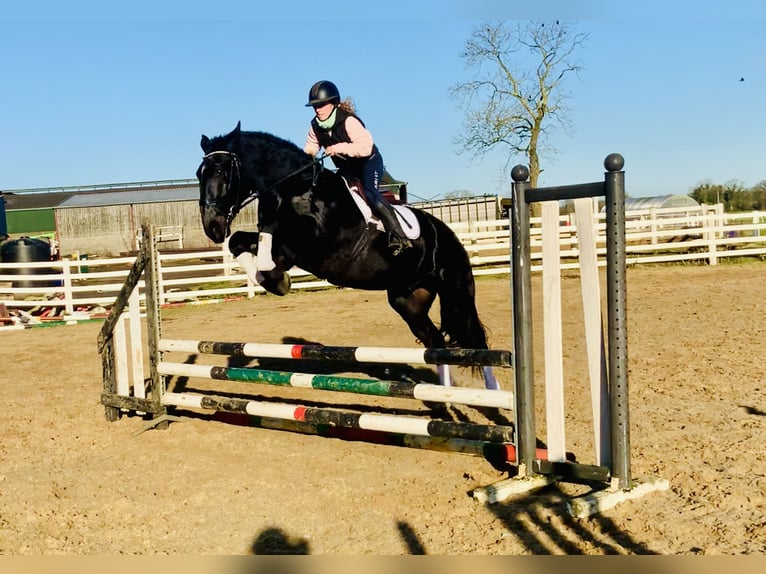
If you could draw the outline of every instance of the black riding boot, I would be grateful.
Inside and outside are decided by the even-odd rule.
[[[382,201],[376,204],[374,210],[376,215],[382,222],[388,237],[388,247],[395,257],[408,248],[412,247],[412,243],[406,236],[395,214],[393,207],[386,202]]]

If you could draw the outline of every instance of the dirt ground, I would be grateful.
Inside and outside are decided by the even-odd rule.
[[[464,554],[766,554],[766,374],[766,308],[763,303],[766,263],[707,266],[642,267],[628,270],[629,363],[632,469],[635,478],[658,476],[668,480],[671,488],[617,506],[588,519],[571,519],[561,504],[581,487],[561,485],[490,506],[475,502],[470,491],[508,476],[482,458],[249,427],[192,415],[165,428],[139,432],[148,422],[134,415],[109,424],[100,405],[101,365],[95,344],[101,323],[0,332],[2,347],[0,378],[5,405],[0,423],[0,554],[249,554],[290,553],[335,555]],[[163,337],[279,343],[289,337],[334,345],[413,346],[413,337],[378,292],[336,290],[163,310]],[[568,449],[585,463],[593,460],[578,277],[563,280]],[[363,405],[413,414],[430,411],[420,402],[315,391],[215,382],[210,388],[252,397],[277,395],[311,404]],[[510,288],[508,278],[478,280],[478,304],[494,348],[511,349]],[[484,414],[464,406],[441,414],[482,422]],[[538,438],[545,441],[543,399],[537,395]],[[456,374],[460,385],[482,384],[464,368]],[[203,380],[177,381],[189,391],[208,388]],[[318,365],[304,361],[289,364],[292,370],[309,372]],[[503,388],[510,388],[512,372],[497,372]],[[543,376],[542,351],[535,354],[537,381]],[[534,308],[540,313],[539,277],[535,278]],[[427,380],[432,372],[422,368],[409,372]],[[405,373],[391,368],[391,377]]]

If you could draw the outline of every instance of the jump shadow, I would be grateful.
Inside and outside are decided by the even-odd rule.
[[[299,398],[263,395],[253,393],[218,391],[212,392],[206,389],[199,389],[189,386],[187,390],[195,393],[213,395],[226,399],[240,399],[265,403],[276,403],[289,405],[302,406],[310,408],[356,411],[363,413],[376,413],[403,416],[431,416],[431,411],[426,407],[421,409],[363,405],[356,402],[343,402],[335,401],[329,402],[304,398]]]
[[[521,554],[546,555],[658,555],[643,543],[621,530],[611,519],[599,514],[583,519],[572,517],[566,506],[569,496],[562,492],[558,485],[554,484],[537,492],[515,498],[510,501],[485,506],[504,525],[509,537],[513,537],[525,548]],[[410,555],[424,555],[428,553],[423,542],[412,525],[399,520],[396,527]]]
[[[397,526],[400,536],[408,551],[408,555],[427,555],[428,553],[413,527],[409,523],[402,521],[398,521]]]
[[[167,389],[177,393],[183,393],[187,391],[189,382],[189,376],[173,376],[166,379],[166,383]],[[183,362],[183,364],[196,364],[199,356],[198,354],[190,354]]]
[[[334,393],[334,400],[321,400],[304,397],[273,396],[254,392],[232,391],[217,390],[213,393],[207,389],[198,388],[189,383],[188,377],[182,376],[168,376],[167,387],[175,392],[188,392],[204,394],[214,394],[218,397],[230,399],[240,399],[268,403],[278,403],[311,408],[356,411],[363,413],[375,413],[400,416],[427,416],[433,419],[447,422],[476,423],[475,419],[465,411],[469,409],[484,414],[492,424],[510,427],[515,427],[515,422],[509,418],[498,409],[487,410],[464,405],[456,405],[423,401],[421,408],[414,406],[408,408],[379,405],[366,405],[352,399],[343,402],[339,397],[345,394],[341,392]],[[364,395],[374,398],[378,395]],[[203,415],[194,418],[205,418]],[[543,449],[545,445],[538,445]]]
[[[649,555],[658,554],[620,529],[611,519],[600,514],[594,515],[586,519],[579,519],[572,516],[565,505],[571,498],[564,493],[556,483],[534,493],[518,497],[506,502],[486,505],[486,508],[502,522],[509,534],[515,537],[529,553],[537,555],[557,554],[578,555],[604,554],[609,555],[631,554],[638,555]],[[554,522],[551,518],[551,511],[558,520]]]
[[[761,410],[755,407],[744,405],[738,405],[740,408],[744,409],[747,414],[758,416],[766,416],[766,411]]]
[[[546,555],[658,555],[643,543],[623,531],[610,519],[602,515],[595,515],[585,519],[578,519],[571,516],[566,508],[567,497],[556,484],[536,493],[516,498],[512,501],[485,506],[502,523],[510,536],[514,537],[523,547],[521,554]],[[282,528],[270,527],[260,532],[254,539],[249,552],[254,555],[311,555],[310,543],[305,539],[289,536]],[[398,520],[396,526],[407,555],[427,555],[428,551],[417,531],[409,522]],[[274,571],[278,574],[287,573],[286,563]]]

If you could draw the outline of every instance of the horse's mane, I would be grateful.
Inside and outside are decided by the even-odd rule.
[[[290,141],[270,133],[261,131],[251,131],[239,130],[239,139],[240,137],[239,146],[248,148],[241,151],[256,152],[262,153],[264,149],[271,151],[277,151],[284,155],[290,154],[290,155],[303,160],[309,157],[299,146]],[[214,151],[240,151],[236,149],[238,146],[233,141],[236,136],[237,130],[227,134],[215,136],[209,139],[209,148]]]
[[[309,165],[313,159],[293,142],[266,132],[256,131],[241,131],[240,136],[240,154],[243,159],[247,157],[256,158],[256,163],[262,165],[266,162],[270,170],[282,165],[282,169],[294,170]]]
[[[270,147],[274,146],[297,152],[305,153],[298,145],[288,140],[267,132],[257,131],[241,131],[240,134],[242,139],[252,139],[258,141],[259,139],[262,144]]]

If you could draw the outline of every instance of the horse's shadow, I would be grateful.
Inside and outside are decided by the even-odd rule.
[[[276,527],[269,527],[260,532],[253,542],[250,550],[253,555],[306,555],[310,554],[310,544],[308,540],[302,538],[289,536],[284,530]],[[289,569],[275,569],[275,572],[289,572]]]

